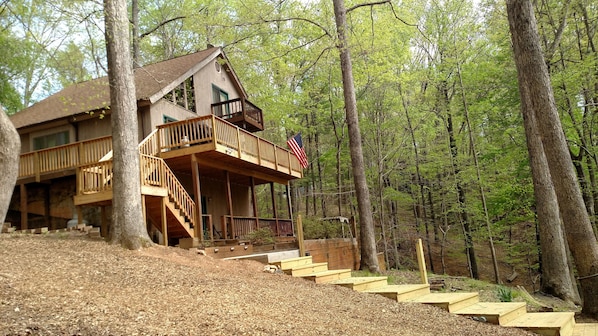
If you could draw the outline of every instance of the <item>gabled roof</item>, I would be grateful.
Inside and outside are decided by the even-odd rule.
[[[55,94],[9,117],[16,128],[20,128],[72,116],[83,113],[107,108],[110,104],[108,76],[75,84],[67,87]],[[154,103],[181,83],[217,57],[221,57],[226,61],[225,66],[242,94],[246,95],[244,90],[233,71],[228,66],[228,61],[220,47],[213,47],[202,51],[134,69],[137,101],[144,100]]]

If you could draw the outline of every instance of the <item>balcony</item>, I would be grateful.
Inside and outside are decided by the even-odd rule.
[[[225,120],[249,132],[253,132],[262,131],[264,128],[262,110],[249,101],[244,98],[236,98],[238,99],[229,100],[224,102],[216,103],[211,105],[212,114]]]
[[[156,155],[166,160],[174,171],[184,171],[191,168],[191,155],[198,154],[198,159],[205,168],[213,168],[220,171],[225,170],[242,175],[257,177],[256,183],[274,182],[284,184],[288,181],[302,177],[303,171],[296,156],[290,151],[274,144],[232,124],[218,117],[212,115],[174,122],[157,126],[157,131],[154,138],[148,141],[149,146],[143,146],[142,154]]]

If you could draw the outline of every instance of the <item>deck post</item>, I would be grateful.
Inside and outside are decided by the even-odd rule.
[[[167,205],[166,204],[167,200],[167,196],[165,197],[161,197],[161,223],[163,239],[163,244],[164,246],[168,246],[168,241],[167,222],[167,212],[166,214],[167,208],[166,210]]]
[[[235,235],[234,218],[232,200],[232,196],[230,182],[230,174],[228,170],[225,170],[226,184],[226,190],[227,202],[230,218],[231,228],[230,232],[231,236],[231,239],[235,239],[234,233]],[[225,225],[226,227],[226,222]],[[226,240],[226,235],[225,238]]]
[[[300,257],[301,257],[305,256],[304,235],[303,233],[302,218],[300,214],[297,217],[297,227],[296,225],[297,231],[297,238],[299,247],[299,251]]]
[[[276,237],[279,237],[279,228],[278,215],[276,199],[275,195],[274,184],[273,182],[270,182],[270,187],[272,204],[273,208],[273,215],[275,219],[276,230],[275,231]]]
[[[78,206],[76,206],[77,217],[78,223],[77,223],[78,225],[83,224],[83,221],[82,208],[79,204]]]
[[[146,227],[146,229],[148,232],[149,235],[149,230],[147,230],[147,215],[146,210],[147,212],[146,203],[146,195],[142,194],[141,195],[141,201],[143,218],[143,222]]]
[[[21,222],[21,230],[26,230],[28,227],[28,207],[27,192],[27,188],[25,184],[21,184],[20,187],[20,200]]]
[[[287,183],[285,186],[285,190],[287,198],[287,203],[289,218],[291,219],[291,223],[292,223],[293,217],[292,205],[291,194],[290,181],[287,181]]]
[[[253,176],[250,176],[251,196],[252,198],[253,212],[255,219],[255,230],[259,229],[259,219],[257,203],[257,199],[255,189],[255,180]]]
[[[194,231],[195,237],[199,238],[199,242],[203,242],[204,238],[203,223],[203,211],[201,199],[201,189],[199,169],[199,165],[196,154],[193,154],[191,158],[193,187],[194,189],[195,212],[195,216],[194,220],[195,222]]]
[[[420,278],[423,284],[428,284],[428,279],[427,275],[425,258],[421,238],[417,240],[417,257],[420,275]]]
[[[45,226],[49,228],[50,230],[54,230],[56,226],[51,223],[50,214],[50,206],[51,208],[50,201],[50,191],[51,185],[48,185],[44,186],[44,218]]]

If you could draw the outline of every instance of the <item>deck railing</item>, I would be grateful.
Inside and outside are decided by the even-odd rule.
[[[112,141],[110,136],[98,138],[74,143],[31,152],[22,154],[20,157],[18,178],[35,177],[38,181],[41,174],[76,168],[82,165],[97,162],[107,153],[112,149]]]
[[[250,234],[258,229],[265,228],[269,228],[275,237],[283,237],[292,236],[294,235],[292,220],[288,219],[258,218],[253,217],[229,216],[223,216],[221,222],[221,230],[223,237],[231,239],[246,239]]]
[[[212,114],[226,120],[238,119],[247,120],[249,119],[259,126],[263,131],[263,114],[261,109],[249,101],[244,98],[238,98],[222,102],[211,104]]]
[[[292,152],[229,123],[221,118],[212,115],[159,125],[157,134],[159,147],[161,152],[180,149],[199,144],[212,144],[211,150],[215,150],[219,144],[225,148],[227,154],[253,163],[290,174],[303,172],[298,160]]]
[[[140,166],[141,186],[147,186],[165,188],[170,199],[182,213],[191,224],[195,226],[195,203],[163,159],[147,155],[140,154]],[[78,168],[77,177],[77,195],[98,193],[106,191],[112,190],[112,179],[113,173],[112,164],[112,160],[108,160],[92,164],[84,165]]]

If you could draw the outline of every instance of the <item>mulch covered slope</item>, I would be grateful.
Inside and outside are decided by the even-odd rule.
[[[262,264],[250,261],[221,261],[176,248],[155,247],[137,251],[130,251],[82,236],[58,234],[43,235],[0,234],[0,335],[296,335],[531,335],[523,331],[503,328],[450,315],[438,309],[417,304],[400,304],[380,296],[355,292],[348,289],[330,285],[319,285],[285,275],[264,273]]]

